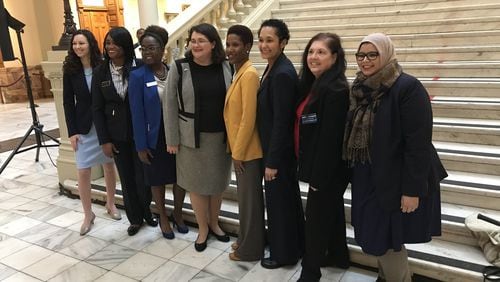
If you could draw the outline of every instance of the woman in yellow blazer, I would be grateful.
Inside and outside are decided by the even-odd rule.
[[[225,99],[224,118],[228,140],[228,148],[232,155],[234,169],[236,174],[240,225],[238,239],[232,246],[234,252],[229,254],[230,259],[237,261],[254,261],[263,258],[265,242],[264,209],[262,182],[262,169],[261,165],[262,153],[256,123],[257,91],[259,87],[259,79],[257,71],[249,59],[249,55],[253,40],[252,32],[247,26],[235,25],[228,29],[226,41],[226,53],[230,63],[234,65],[236,72]]]

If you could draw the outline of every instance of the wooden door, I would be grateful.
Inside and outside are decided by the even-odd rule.
[[[89,29],[95,36],[98,43],[99,48],[103,51],[104,38],[106,34],[109,29],[109,26],[107,18],[107,11],[87,10],[80,15],[80,24],[81,28]],[[81,22],[83,18],[83,23]]]
[[[121,0],[111,0],[93,1],[93,3],[100,2],[99,6],[85,6],[86,0],[77,0],[77,7],[79,16],[80,28],[84,28],[90,30],[95,36],[101,50],[102,52],[103,48],[104,38],[109,28],[117,26],[123,26],[123,6]]]

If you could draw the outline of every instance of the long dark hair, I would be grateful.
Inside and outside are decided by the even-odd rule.
[[[188,40],[191,40],[192,33],[195,32],[202,34],[212,43],[215,43],[215,46],[212,51],[212,63],[220,64],[224,61],[226,56],[225,53],[220,36],[214,26],[206,23],[202,23],[192,27],[189,32]],[[185,55],[186,58],[192,61],[193,57],[191,49],[189,49]]]
[[[302,56],[302,68],[299,74],[300,79],[299,82],[299,87],[300,101],[302,101],[310,92],[312,96],[310,102],[314,101],[320,89],[327,86],[332,80],[340,79],[347,84],[347,80],[345,74],[347,64],[344,50],[341,45],[341,39],[337,34],[329,33],[319,33],[312,37],[306,46]],[[312,73],[307,63],[308,52],[313,42],[322,40],[326,45],[332,54],[336,54],[337,56],[336,60],[332,67],[323,73],[317,80]]]
[[[69,74],[74,74],[82,71],[83,67],[81,60],[76,54],[73,49],[72,44],[75,36],[79,35],[83,35],[87,40],[89,45],[89,49],[90,63],[92,68],[94,68],[102,62],[102,56],[97,43],[95,36],[88,30],[84,29],[80,29],[73,34],[71,38],[71,44],[68,50],[68,53],[63,63],[63,72]]]
[[[126,28],[122,27],[114,27],[109,30],[105,37],[103,49],[104,51],[104,56],[106,64],[109,65],[110,59],[109,55],[108,55],[105,47],[106,45],[106,40],[109,36],[113,40],[114,44],[122,48],[123,50],[124,58],[123,75],[124,79],[128,78],[129,73],[133,62],[135,58],[132,36]]]

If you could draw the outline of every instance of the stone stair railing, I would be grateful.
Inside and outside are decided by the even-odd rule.
[[[183,53],[187,45],[187,37],[189,29],[193,26],[202,22],[209,23],[216,27],[221,34],[221,38],[225,37],[224,31],[230,26],[234,24],[241,23],[245,17],[249,15],[252,10],[256,8],[261,0],[205,0],[201,1],[197,1],[188,8],[179,14],[168,23],[166,27],[170,34],[167,46],[167,51],[170,55],[167,59],[168,63],[177,58],[183,57]]]

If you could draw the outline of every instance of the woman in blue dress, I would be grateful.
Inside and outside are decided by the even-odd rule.
[[[182,188],[176,185],[176,170],[175,155],[168,153],[166,149],[165,134],[161,101],[165,99],[168,68],[163,62],[163,57],[165,50],[165,46],[168,41],[168,33],[164,28],[154,25],[147,27],[140,39],[142,57],[144,65],[132,71],[129,80],[129,92],[135,145],[139,158],[144,165],[146,182],[151,186],[152,195],[160,216],[160,228],[164,237],[168,239],[174,239],[174,234],[169,224],[165,207],[165,184],[173,184],[174,204],[174,210],[172,218],[174,225],[177,224],[177,230],[181,233],[187,233],[188,229],[182,219],[182,208],[185,192]]]
[[[91,104],[92,100],[91,93],[91,84],[93,69],[102,61],[100,52],[94,35],[90,31],[82,29],[74,33],[71,40],[72,44],[65,59],[63,66],[63,102],[68,135],[72,147],[76,155],[76,164],[78,171],[78,189],[85,216],[79,234],[84,235],[89,232],[96,217],[91,208],[91,167],[103,164],[107,195],[106,209],[109,215],[116,220],[121,220],[121,215],[115,205],[114,199],[115,195],[116,179],[113,159],[105,156],[100,148],[92,116]]]

